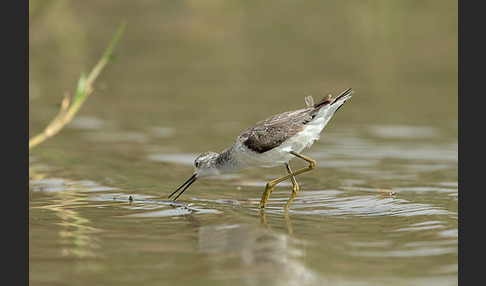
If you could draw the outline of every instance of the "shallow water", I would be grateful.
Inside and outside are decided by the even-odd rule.
[[[33,137],[55,116],[64,90],[73,90],[81,69],[87,70],[100,55],[122,18],[129,23],[117,49],[118,59],[105,68],[95,91],[68,128],[29,152],[29,277],[31,285],[134,285],[457,285],[458,270],[457,79],[457,5],[454,1],[404,2],[321,1],[300,6],[290,0],[271,4],[183,1],[171,3],[121,1],[114,7],[99,2],[31,1],[30,56],[29,133]],[[245,128],[269,115],[306,106],[303,98],[311,93],[316,100],[328,93],[337,94],[351,86],[356,94],[337,112],[313,147],[302,152],[317,161],[317,168],[297,177],[301,189],[287,214],[282,210],[291,192],[291,182],[278,184],[263,215],[257,209],[265,183],[286,173],[284,167],[253,169],[195,182],[174,204],[166,197],[192,174],[192,162],[198,154],[208,150],[220,152]],[[293,169],[305,166],[305,162],[292,161]]]

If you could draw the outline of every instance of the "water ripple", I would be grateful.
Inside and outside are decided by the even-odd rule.
[[[385,215],[406,217],[422,215],[457,215],[457,214],[429,204],[423,203],[417,203],[411,202],[405,199],[387,195],[365,195],[337,196],[337,192],[333,190],[330,191],[323,190],[319,191],[306,192],[307,194],[297,198],[292,205],[291,212],[303,214],[345,215],[362,216],[381,216]]]

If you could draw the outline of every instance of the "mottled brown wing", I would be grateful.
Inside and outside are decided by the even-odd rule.
[[[256,152],[262,153],[272,149],[282,144],[287,139],[291,137],[303,129],[305,124],[312,119],[309,113],[309,109],[301,109],[303,110],[291,111],[272,116],[254,124],[254,125],[242,132],[239,139],[243,140],[243,144],[250,149]]]

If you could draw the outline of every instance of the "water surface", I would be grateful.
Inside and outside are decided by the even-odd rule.
[[[59,134],[29,152],[29,277],[31,285],[229,285],[457,285],[458,269],[457,82],[457,3],[453,1],[405,2],[320,1],[303,4],[292,1],[267,2],[183,1],[160,3],[153,1],[119,1],[115,4],[97,2],[31,1],[29,41],[29,135],[36,135],[56,114],[64,90],[73,92],[81,70],[87,70],[96,61],[123,18],[129,23],[116,51],[118,58],[104,69],[96,89],[71,124]],[[266,212],[260,215],[258,205],[265,183],[286,173],[284,167],[253,169],[195,182],[175,204],[166,197],[192,174],[192,162],[198,154],[210,150],[219,152],[231,145],[237,134],[255,122],[275,113],[305,107],[304,97],[311,94],[316,101],[328,93],[335,95],[352,86],[356,94],[339,110],[314,145],[302,153],[317,160],[317,168],[297,177],[301,189],[287,214],[282,210],[291,192],[291,182],[280,183],[271,195]],[[292,161],[293,169],[305,166],[305,162]]]

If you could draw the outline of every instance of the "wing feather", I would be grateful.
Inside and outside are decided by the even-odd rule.
[[[303,129],[305,124],[312,119],[311,118],[304,108],[303,110],[291,111],[275,115],[258,122],[243,132],[240,136],[243,141],[243,144],[250,149],[256,152],[262,153],[272,149],[282,144],[284,141],[293,136]]]

